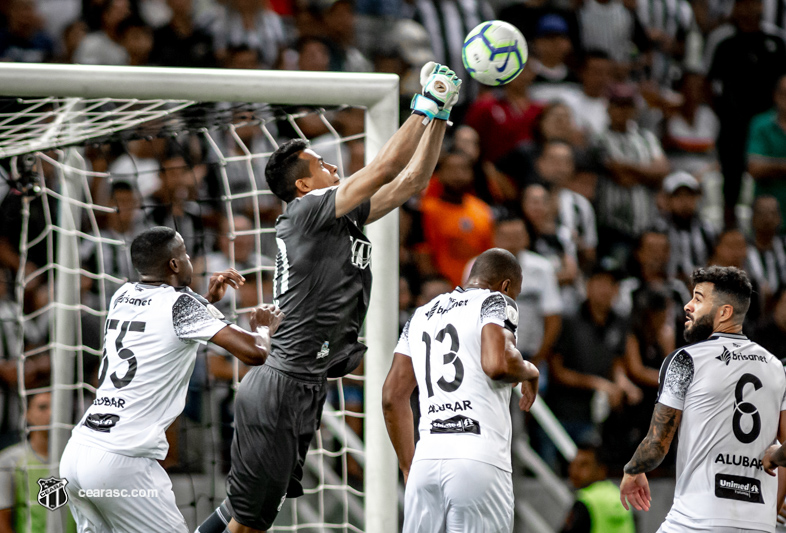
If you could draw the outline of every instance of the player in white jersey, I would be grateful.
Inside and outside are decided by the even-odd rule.
[[[648,433],[625,468],[620,490],[622,503],[627,508],[626,500],[638,510],[649,510],[650,492],[645,473],[656,467],[667,453],[675,432],[679,429],[679,445],[677,453],[677,478],[673,505],[659,531],[663,533],[688,532],[773,532],[783,497],[776,480],[765,472],[762,459],[767,448],[777,439],[783,442],[786,437],[786,378],[781,362],[769,352],[742,334],[742,324],[750,303],[751,285],[745,272],[736,268],[712,266],[694,271],[692,278],[694,286],[693,299],[686,305],[685,340],[691,343],[669,355],[661,367],[658,398]]]
[[[168,448],[165,431],[184,408],[188,382],[193,371],[198,347],[210,341],[222,347],[250,366],[265,363],[270,347],[270,338],[283,317],[280,311],[270,305],[255,309],[251,318],[252,333],[225,322],[222,315],[211,303],[223,297],[227,286],[239,287],[245,280],[233,269],[211,276],[207,297],[202,297],[189,289],[193,269],[182,236],[170,228],[156,227],[141,233],[131,244],[132,263],[140,275],[140,283],[125,283],[112,297],[105,326],[105,343],[96,398],[74,430],[61,459],[60,475],[69,481],[66,486],[70,507],[80,533],[139,532],[186,532],[186,524],[176,505],[170,480],[157,461],[165,458]],[[153,497],[139,497],[140,491],[155,491]]]
[[[515,301],[522,284],[521,268],[515,256],[503,249],[492,249],[480,255],[475,262],[465,287],[440,296],[418,309],[405,327],[397,346],[392,366],[383,388],[383,409],[388,431],[406,481],[404,530],[408,533],[444,533],[461,532],[510,533],[513,526],[513,509],[510,400],[513,383],[520,383],[523,396],[519,403],[522,410],[529,410],[537,393],[538,371],[531,363],[524,361],[516,347],[515,333],[518,317]],[[418,443],[415,447],[413,415],[409,399],[416,385],[419,389],[420,418]]]

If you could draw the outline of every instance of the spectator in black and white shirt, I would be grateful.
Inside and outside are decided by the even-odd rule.
[[[598,238],[596,229],[595,212],[590,202],[583,196],[567,188],[567,184],[573,180],[575,172],[575,161],[573,149],[567,142],[558,140],[551,140],[545,142],[539,156],[534,163],[539,178],[549,183],[552,188],[552,195],[558,203],[558,223],[569,230],[577,250],[579,260],[581,265],[590,265],[594,263]]]
[[[656,136],[651,132],[639,127],[635,121],[637,114],[635,88],[627,85],[618,85],[613,87],[609,101],[609,129],[599,137],[597,145],[609,176],[599,179],[596,200],[596,213],[598,220],[599,256],[612,255],[623,264],[627,262],[630,251],[643,231],[652,226],[656,218],[655,193],[661,186],[662,181],[669,172],[669,163]]]
[[[775,197],[764,195],[756,198],[753,204],[753,210],[751,223],[753,234],[747,248],[746,270],[758,283],[766,304],[776,292],[786,287],[786,241],[778,233],[781,223],[780,207]]]
[[[586,51],[591,49],[604,51],[616,62],[622,64],[629,64],[637,53],[647,52],[651,46],[649,39],[635,12],[628,9],[621,0],[585,0],[579,12],[579,19],[583,47]]]
[[[263,3],[258,0],[231,0],[227,6],[223,6],[210,26],[213,35],[215,51],[219,60],[223,60],[229,49],[245,46],[258,52],[264,68],[272,68],[279,58],[279,54],[286,40],[284,26],[279,15],[270,9],[263,7]]]
[[[165,66],[203,68],[215,66],[215,59],[213,51],[213,38],[209,31],[196,23],[193,8],[193,0],[167,0],[167,4],[172,12],[171,20],[165,25],[155,30],[154,37],[154,48],[151,56],[157,65]]]
[[[675,71],[679,73],[683,59],[693,63],[700,61],[699,50],[701,39],[691,4],[688,0],[637,0],[637,14],[655,48],[652,60],[652,72],[653,78],[661,82],[667,82],[673,79]]]
[[[717,230],[699,218],[698,206],[702,197],[702,187],[696,178],[684,171],[678,171],[671,174],[664,180],[665,206],[666,211],[658,226],[668,234],[671,247],[669,266],[669,276],[675,276],[687,284],[693,271],[706,264],[717,236]]]
[[[107,302],[116,289],[128,281],[138,281],[138,276],[131,263],[130,246],[134,238],[146,228],[138,194],[128,181],[117,181],[112,185],[110,205],[117,210],[109,214],[100,231],[103,241],[84,240],[80,248],[80,255],[83,263],[88,271],[112,276],[106,280],[105,293]],[[97,295],[99,291],[98,283],[93,281],[92,292]]]
[[[786,71],[786,43],[782,37],[764,28],[762,22],[762,0],[737,0],[732,14],[732,24],[720,27],[708,37],[705,51],[704,66],[715,97],[714,107],[720,121],[720,130],[717,141],[718,156],[724,179],[725,216],[727,223],[734,222],[735,216],[734,210],[739,198],[743,174],[746,169],[746,143],[750,122],[754,116],[767,110],[772,106],[774,89],[777,81]]]
[[[463,67],[462,56],[463,42],[469,31],[482,22],[495,19],[494,12],[485,0],[413,0],[403,5],[404,17],[411,18],[425,27],[431,38],[431,46],[433,50],[433,60],[439,63],[452,65],[458,77],[464,81],[459,99],[459,105],[467,105],[473,101],[478,91],[477,83],[468,75]]]
[[[531,88],[533,99],[545,102],[564,98],[565,91],[573,93],[579,90],[579,78],[566,63],[572,53],[572,44],[568,33],[569,29],[567,21],[561,16],[557,14],[547,14],[540,18],[532,45],[533,56],[529,60],[532,65],[536,75]]]

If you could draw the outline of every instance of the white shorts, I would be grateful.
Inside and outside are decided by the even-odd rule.
[[[69,441],[62,456],[60,466],[60,476],[68,480],[66,487],[68,503],[79,533],[188,533],[187,524],[177,507],[170,478],[155,459],[123,456]]]
[[[746,533],[767,533],[759,529],[747,529],[732,527],[728,527],[712,525],[705,525],[694,522],[689,525],[678,523],[675,519],[667,517],[656,533]]]
[[[412,464],[405,491],[405,511],[403,531],[410,533],[511,533],[513,526],[513,505],[512,475],[490,464],[468,459],[450,459],[446,460],[420,460]]]

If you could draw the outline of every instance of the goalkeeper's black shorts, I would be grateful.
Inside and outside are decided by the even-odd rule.
[[[307,451],[319,426],[327,389],[325,377],[315,376],[313,381],[298,379],[265,365],[251,369],[240,383],[235,402],[235,430],[231,450],[231,467],[227,480],[228,507],[233,518],[242,525],[264,531],[271,527],[285,499],[303,495],[301,483]]]

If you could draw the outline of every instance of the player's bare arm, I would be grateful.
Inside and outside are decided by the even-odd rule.
[[[383,412],[388,433],[399,460],[399,466],[403,473],[406,483],[415,450],[413,413],[410,404],[410,398],[417,384],[411,357],[395,352],[393,362],[383,387]]]
[[[238,289],[245,283],[245,279],[235,268],[231,268],[224,271],[213,273],[209,279],[208,292],[204,296],[211,304],[221,300],[225,294],[226,290],[228,286]]]
[[[637,510],[649,510],[651,497],[649,487],[645,473],[654,469],[663,461],[669,449],[680,423],[682,411],[657,403],[654,410],[648,434],[638,447],[633,457],[624,468],[624,476],[620,488],[622,505],[628,510],[628,502]]]
[[[381,218],[393,210],[399,207],[409,198],[423,191],[427,186],[436,166],[439,156],[446,129],[446,121],[435,120],[429,124],[426,134],[419,144],[410,162],[395,179],[378,190],[371,198],[371,205],[367,223],[371,223]]]
[[[253,332],[247,331],[234,325],[230,325],[222,329],[211,338],[210,342],[222,347],[247,365],[254,366],[264,364],[270,352],[271,337],[275,332],[284,317],[284,313],[275,306],[267,304],[253,310],[250,321]]]
[[[411,162],[413,155],[420,146],[422,137],[426,131],[436,127],[439,140],[439,147],[451,109],[457,100],[461,82],[450,69],[444,66],[431,62],[425,65],[421,73],[422,95],[416,95],[412,103],[413,114],[383,147],[371,163],[348,178],[341,183],[336,194],[336,217],[339,218],[373,196],[385,185],[391,183]],[[428,145],[432,151],[435,143],[430,134]],[[437,122],[442,124],[425,126],[431,122]],[[439,148],[436,149],[435,159],[439,154]],[[436,164],[434,160],[431,171]]]
[[[481,331],[481,365],[486,375],[493,380],[511,383],[521,383],[522,398],[519,403],[520,408],[525,411],[529,410],[535,400],[538,388],[539,370],[531,363],[524,360],[516,346],[516,340],[514,334],[509,330],[496,324],[486,324]]]
[[[772,445],[766,450],[762,462],[762,466],[767,474],[778,477],[778,487],[776,505],[778,512],[777,519],[778,523],[786,523],[786,510],[784,510],[784,499],[786,499],[786,451],[782,443],[786,442],[786,411],[781,411],[779,419],[778,438],[779,442]]]
[[[765,452],[762,462],[762,466],[769,475],[776,476],[776,467],[786,467],[786,450],[782,443],[786,442],[786,411],[781,411],[779,423],[778,438],[779,442],[770,446]]]

